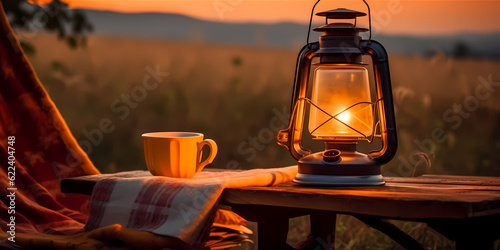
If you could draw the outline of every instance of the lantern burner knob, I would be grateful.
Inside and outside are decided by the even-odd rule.
[[[335,149],[331,149],[323,152],[323,161],[327,163],[335,163],[340,161],[341,160],[340,153],[341,153],[339,150]]]

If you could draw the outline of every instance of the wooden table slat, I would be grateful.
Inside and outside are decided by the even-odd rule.
[[[414,219],[423,218],[466,218],[499,213],[500,201],[500,178],[493,177],[441,176],[428,175],[414,178],[396,177],[385,177],[386,185],[382,186],[356,187],[320,187],[300,186],[289,182],[271,187],[251,187],[236,189],[227,189],[222,193],[221,201],[230,204],[251,204],[269,206],[288,207],[302,209],[319,209],[343,213],[360,214],[394,218]],[[65,179],[61,183],[62,192],[68,192],[90,194],[93,186],[97,180],[112,177],[125,178],[151,176],[149,172],[140,170],[113,174],[91,175]]]

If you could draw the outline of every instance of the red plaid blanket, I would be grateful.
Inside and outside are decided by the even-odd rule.
[[[56,234],[66,234],[81,230],[87,218],[88,196],[60,193],[59,180],[68,177],[99,173],[78,145],[55,106],[42,86],[32,67],[25,56],[0,4],[0,163],[1,167],[0,176],[0,226],[3,231],[19,232],[40,232]]]

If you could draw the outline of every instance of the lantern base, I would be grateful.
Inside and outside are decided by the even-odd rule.
[[[304,174],[298,173],[293,181],[295,183],[302,185],[325,186],[373,186],[384,185],[385,183],[381,174],[375,175],[351,176],[342,176],[326,175],[322,175]]]
[[[311,154],[302,158],[298,161],[298,174],[293,182],[304,185],[339,186],[357,186],[384,185],[385,183],[381,174],[381,166],[373,159],[368,155],[355,151],[355,145],[351,148],[341,148],[345,151],[341,151],[334,149],[328,149],[325,151]]]

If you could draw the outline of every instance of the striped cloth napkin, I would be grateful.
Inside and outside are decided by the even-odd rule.
[[[237,188],[253,186],[268,186],[291,181],[297,173],[297,166],[280,168],[266,169],[256,169],[245,171],[201,171],[193,179],[185,179],[151,176],[127,178],[109,178],[98,181],[94,187],[90,204],[90,215],[85,227],[86,231],[115,224],[119,224],[130,229],[150,232],[158,235],[176,237],[192,247],[201,246],[208,235],[211,224],[218,200],[224,188]]]

